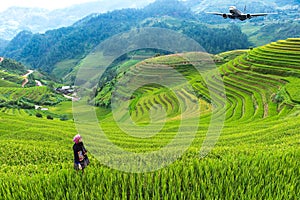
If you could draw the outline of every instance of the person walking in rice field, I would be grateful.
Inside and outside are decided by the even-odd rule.
[[[87,155],[87,151],[84,146],[82,139],[82,137],[78,134],[73,138],[74,146],[73,144],[74,158],[74,169],[78,171],[81,170],[82,170],[82,173],[84,173],[84,168],[88,166],[90,162],[88,157]]]

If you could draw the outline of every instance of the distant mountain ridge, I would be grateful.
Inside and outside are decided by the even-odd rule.
[[[38,8],[34,8],[12,7],[0,13],[0,19],[1,17],[0,26],[0,39],[9,40],[13,39],[19,32],[25,30],[30,31],[34,33],[42,33],[48,30],[59,28],[65,26],[70,26],[75,22],[92,13],[102,13],[116,9],[131,7],[141,7],[148,4],[152,0],[141,1],[127,0],[123,1],[119,0],[115,1],[99,1],[98,1],[81,4],[76,5],[62,9],[50,10]]]
[[[216,11],[221,12],[228,11],[229,6],[235,6],[240,9],[244,12],[262,12],[271,11],[290,10],[299,9],[300,7],[300,2],[297,0],[267,0],[263,1],[255,0],[246,0],[234,1],[230,0],[216,1],[210,1],[206,0],[202,1],[194,1],[192,0],[188,2],[190,2],[190,6],[193,7],[194,12],[212,11]]]
[[[104,40],[116,34],[128,31],[133,28],[154,27],[165,28],[175,30],[183,33],[199,42],[204,48],[213,53],[242,48],[248,48],[251,44],[247,41],[247,37],[234,25],[225,29],[219,28],[210,28],[203,24],[193,18],[193,14],[189,8],[183,9],[184,5],[180,2],[175,0],[164,0],[153,3],[142,9],[126,9],[118,10],[86,18],[71,26],[54,30],[48,31],[44,34],[33,34],[29,32],[22,32],[15,37],[9,44],[3,53],[4,56],[12,58],[24,63],[34,69],[38,68],[46,72],[51,73],[58,63],[67,60],[80,60],[94,47]],[[151,23],[145,23],[148,19]]]
[[[10,40],[21,31],[26,30],[35,33],[42,33],[49,30],[71,25],[77,21],[93,13],[105,13],[105,12],[123,8],[140,8],[145,6],[154,1],[154,0],[139,1],[135,0],[124,0],[126,1],[119,0],[115,1],[99,0],[98,1],[75,5],[67,8],[54,10],[49,10],[37,8],[30,8],[12,7],[0,13],[0,18],[2,19],[0,22],[0,39]],[[244,1],[234,2],[227,0],[221,2],[215,1],[185,0],[187,1],[182,1],[187,7],[192,9],[196,13],[207,11],[219,11],[226,12],[229,5],[234,5],[243,10],[245,6],[249,12],[275,11],[280,12],[286,15],[291,11],[297,13],[300,9],[300,2],[297,0],[286,1],[288,0],[268,0],[263,2],[259,1]],[[162,1],[168,2],[168,0],[159,0]],[[289,19],[290,16],[285,16]]]

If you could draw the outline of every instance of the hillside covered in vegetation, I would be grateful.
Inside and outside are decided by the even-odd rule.
[[[26,113],[30,115],[38,113],[36,111],[32,111],[38,107],[47,106],[53,106],[58,104],[67,100],[66,98],[56,92],[53,87],[54,83],[49,77],[42,74],[36,71],[31,70],[27,70],[24,65],[11,59],[1,58],[0,67],[0,111],[7,113]],[[37,85],[37,81],[41,84],[42,85]]]
[[[124,64],[126,73],[120,78],[116,97],[129,103],[130,118],[136,123],[137,128],[130,129],[130,135],[123,130],[122,120],[117,124],[111,111],[100,107],[94,109],[99,120],[99,124],[111,143],[104,142],[97,145],[98,137],[91,139],[96,133],[91,133],[88,128],[90,121],[75,123],[73,121],[49,120],[31,117],[23,113],[0,112],[1,150],[5,153],[0,164],[1,196],[6,199],[36,198],[43,199],[100,199],[104,198],[153,199],[209,199],[213,198],[224,199],[299,199],[299,176],[300,136],[298,131],[300,119],[300,98],[298,90],[300,71],[300,38],[290,38],[246,51],[225,52],[214,58],[220,62],[216,67],[208,66],[200,76],[193,66],[203,54],[198,52],[184,54],[192,59],[190,64],[182,54],[177,54],[152,58],[132,65]],[[182,148],[192,129],[197,131],[192,143],[174,163],[155,171],[144,173],[129,173],[112,169],[107,165],[98,161],[102,159],[110,163],[115,162],[115,155],[109,154],[112,143],[124,151],[133,152],[139,155],[161,149],[166,153]],[[73,166],[72,138],[77,132],[79,125],[83,125],[86,132],[82,132],[91,162],[83,175],[74,171]],[[211,151],[203,158],[200,154],[213,116],[221,121],[223,115],[225,120],[220,135]],[[170,66],[179,73],[173,73],[171,78],[177,79],[182,75],[186,81],[171,83],[168,88],[158,84],[148,84],[136,89],[130,83],[145,80],[142,76],[159,77],[159,76],[170,77],[166,70]],[[165,112],[165,118],[154,118],[158,121],[151,121],[150,115]],[[157,134],[151,137],[147,136],[150,130],[147,125],[159,130]],[[119,155],[117,164],[123,166],[130,162]],[[164,164],[168,159],[161,158],[159,163]],[[177,146],[167,145],[175,141]],[[201,107],[194,107],[198,102]],[[69,110],[65,106],[63,111]],[[160,127],[163,120],[164,126]],[[221,87],[225,92],[225,97]]]

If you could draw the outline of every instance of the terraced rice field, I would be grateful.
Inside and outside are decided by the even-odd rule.
[[[298,39],[288,39],[288,40],[275,43],[254,49],[223,66],[220,70],[224,77],[224,82],[227,88],[228,95],[233,96],[241,102],[243,102],[243,106],[239,108],[240,118],[243,121],[253,118],[259,119],[264,118],[280,116],[284,116],[299,106],[293,102],[295,101],[291,98],[295,95],[286,95],[286,86],[289,81],[287,77],[293,77],[297,79],[299,74],[299,50],[300,44]],[[280,90],[284,92],[282,102],[277,102],[273,99]],[[290,46],[289,50],[285,49]],[[237,116],[233,114],[231,116]]]
[[[182,156],[170,165],[157,171],[144,173],[128,173],[115,170],[97,161],[97,155],[113,163],[113,155],[105,154],[110,148],[107,143],[100,143],[100,154],[94,146],[96,141],[86,140],[87,147],[90,152],[91,164],[83,175],[74,173],[72,162],[72,136],[77,132],[73,122],[49,121],[32,117],[27,118],[0,112],[1,152],[5,152],[0,163],[0,195],[5,199],[164,199],[300,199],[300,177],[300,137],[299,130],[300,114],[298,85],[300,69],[300,39],[288,39],[251,50],[218,68],[221,79],[207,67],[200,77],[191,64],[176,56],[147,60],[134,66],[117,86],[118,90],[113,97],[128,104],[130,116],[120,115],[120,124],[117,124],[111,113],[99,116],[101,128],[112,143],[124,150],[138,154],[162,149],[176,138],[180,125],[185,132],[177,146],[170,146],[165,152],[174,151],[184,145],[184,139],[194,127],[197,131],[194,140]],[[216,117],[225,116],[224,127],[212,151],[205,157],[200,157],[201,148],[214,112]],[[145,127],[140,133],[132,129],[138,137],[128,135],[118,126],[127,121],[129,117],[140,127]],[[160,128],[162,122],[166,123],[154,137],[144,137],[149,130],[149,125]],[[156,123],[151,122],[151,113],[165,113],[165,118],[156,118]],[[222,95],[223,82],[227,98]],[[168,74],[169,66],[176,71]],[[163,164],[168,159],[162,159],[158,161]],[[94,134],[87,133],[85,139]],[[126,162],[117,164],[126,166]],[[164,86],[160,83],[170,83]],[[225,99],[225,104],[221,101]]]
[[[65,100],[63,97],[56,94],[50,89],[47,87],[37,87],[27,88],[5,87],[1,87],[0,94],[0,102],[11,106],[17,105],[22,107],[23,104],[28,103],[33,105],[34,107],[34,104],[39,105],[54,105],[59,103],[60,102]]]
[[[292,84],[290,80],[296,81],[300,72],[299,59],[299,40],[295,39],[288,39],[288,40],[270,44],[265,46],[253,49],[220,67],[219,70],[223,80],[219,80],[217,76],[204,73],[202,75],[207,76],[207,84],[214,88],[211,92],[215,92],[216,96],[221,95],[219,89],[223,83],[226,89],[227,104],[226,109],[226,122],[248,123],[254,120],[258,120],[275,117],[284,116],[291,112],[298,107],[295,94],[299,93],[292,89],[287,92],[288,85]],[[189,112],[193,117],[192,113],[196,110],[187,106],[193,102],[201,100],[202,107],[208,110],[201,110],[202,113],[207,113],[211,110],[209,92],[202,77],[195,71],[190,63],[180,57],[169,56],[160,62],[156,59],[148,60],[137,65],[129,72],[118,89],[119,95],[126,99],[134,99],[131,103],[131,113],[137,121],[141,120],[146,116],[153,105],[162,105],[169,115],[180,115],[179,106],[182,112]],[[173,83],[169,87],[177,91],[172,94],[162,87],[153,84],[140,88],[131,96],[133,88],[137,85],[143,85],[143,81],[163,82],[166,77],[169,78],[164,82]],[[188,81],[179,84],[174,80],[179,80],[182,74]],[[181,73],[181,74],[171,73],[166,69],[172,67]],[[180,106],[178,99],[174,98],[177,94],[184,103],[184,106]],[[276,95],[281,92],[282,98],[280,102],[276,100]],[[192,91],[191,89],[186,85],[192,85]],[[130,87],[121,87],[125,85]],[[158,108],[154,106],[154,110]]]
[[[0,87],[20,87],[23,80],[23,78],[17,75],[14,75],[1,70],[0,71]]]

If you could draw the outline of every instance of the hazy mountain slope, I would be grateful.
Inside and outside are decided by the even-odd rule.
[[[11,40],[15,35],[21,31],[26,30],[33,32],[33,33],[44,32],[48,30],[70,25],[84,17],[92,13],[103,13],[105,12],[123,8],[139,8],[145,6],[154,0],[141,1],[133,0],[127,0],[123,1],[119,0],[115,1],[99,0],[98,1],[81,4],[62,9],[58,9],[52,11],[44,9],[28,8],[12,7],[0,13],[0,18],[2,19],[0,22],[1,29],[0,30],[0,39]],[[274,11],[279,12],[284,15],[287,19],[291,19],[290,12],[299,13],[299,1],[295,0],[291,1],[283,0],[278,0],[274,1],[270,0],[264,2],[255,0],[249,1],[245,1],[245,0],[233,2],[228,0],[221,1],[214,1],[186,0],[188,1],[183,1],[187,7],[191,8],[196,12],[212,11],[227,12],[230,5],[235,5],[242,10],[246,7],[248,12],[272,12]],[[202,16],[200,20],[207,21],[207,16]],[[214,18],[209,17],[209,19],[217,19]],[[217,21],[222,22],[219,18]]]
[[[200,21],[206,21],[207,23],[220,24],[226,23],[235,21],[229,19],[225,20],[221,17],[205,13],[208,12],[215,12],[228,13],[229,6],[236,6],[240,10],[245,13],[277,13],[277,15],[269,15],[265,17],[252,18],[252,19],[242,22],[235,20],[239,24],[244,24],[250,22],[272,23],[277,22],[286,22],[288,23],[292,21],[299,20],[300,5],[299,2],[294,1],[282,0],[275,1],[271,0],[265,1],[250,0],[248,1],[244,0],[240,1],[231,1],[227,0],[221,1],[210,1],[204,0],[191,6],[193,10],[198,16]]]
[[[300,18],[299,14],[300,10],[300,2],[295,0],[290,1],[286,0],[269,0],[265,1],[251,0],[232,1],[228,0],[220,1],[210,1],[206,0],[202,1],[192,1],[187,1],[192,8],[199,20],[217,26],[226,26],[233,23],[242,29],[243,33],[247,34],[251,43],[255,46],[259,46],[282,39],[293,37],[299,37],[300,28],[299,30]],[[225,19],[221,17],[205,13],[211,11],[225,13],[229,12],[228,8],[233,5],[245,13],[259,13],[263,12],[270,13],[278,13],[273,15],[269,15],[265,17],[259,17],[244,21]]]
[[[228,11],[229,6],[235,6],[243,11],[247,12],[267,12],[271,10],[275,11],[276,10],[290,10],[295,9],[295,7],[299,8],[299,1],[293,0],[267,0],[263,1],[255,0],[246,0],[234,1],[230,0],[216,1],[211,1],[207,0],[197,1],[191,0],[190,6],[193,7],[193,10],[199,12],[208,11],[212,11],[223,12]],[[246,11],[243,9],[246,8]]]
[[[1,52],[5,49],[9,42],[9,41],[1,39],[0,40],[0,52]]]
[[[59,28],[65,26],[69,26],[78,20],[92,13],[101,13],[109,11],[116,9],[132,7],[141,7],[146,5],[152,0],[140,1],[133,0],[117,1],[108,1],[106,0],[102,1],[98,1],[92,2],[76,5],[64,9],[50,10],[36,8],[32,8],[12,7],[0,13],[0,19],[1,17],[0,26],[0,39],[11,40],[18,32],[25,30],[30,31],[36,33],[44,32],[51,29]]]
[[[249,39],[250,41],[258,46],[268,44],[266,43],[274,42],[274,40],[279,40],[284,38],[299,37],[300,37],[300,21],[296,22],[292,22],[288,23],[287,22],[277,23],[268,24],[264,26],[258,30],[253,32],[249,34]]]

